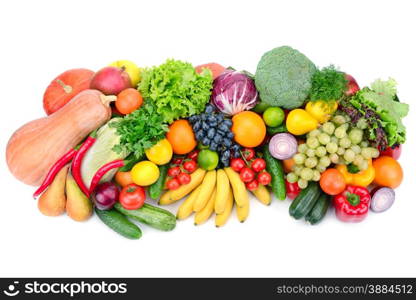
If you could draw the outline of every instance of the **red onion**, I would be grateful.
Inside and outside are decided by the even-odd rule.
[[[377,213],[386,211],[387,210],[392,206],[395,200],[395,193],[393,189],[386,187],[380,187],[372,191],[372,196],[371,200],[370,207],[373,212],[377,212]]]
[[[274,135],[271,139],[269,145],[269,150],[272,156],[278,159],[283,160],[291,158],[297,151],[297,142],[296,138],[292,135],[288,133],[281,133]]]
[[[101,210],[106,210],[111,209],[118,200],[119,196],[119,189],[114,183],[110,182],[105,182],[103,183],[98,185],[94,191],[92,197],[96,207]]]

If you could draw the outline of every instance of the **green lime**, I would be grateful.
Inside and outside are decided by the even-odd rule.
[[[261,114],[262,113],[268,108],[271,106],[263,102],[261,102],[257,104],[256,105],[252,110],[257,113]]]
[[[277,107],[269,107],[264,111],[263,116],[264,121],[268,127],[274,127],[278,126],[283,123],[285,117],[285,113],[284,112],[281,108]]]
[[[198,155],[198,165],[203,169],[208,171],[213,170],[217,167],[219,159],[217,152],[209,150],[210,149],[205,149],[201,151],[200,151]]]

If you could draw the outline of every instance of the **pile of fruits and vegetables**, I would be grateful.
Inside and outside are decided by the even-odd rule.
[[[303,54],[287,45],[267,51],[260,59],[255,74],[211,63],[195,67],[186,62],[170,59],[159,66],[140,68],[130,61],[117,61],[95,72],[87,69],[71,69],[54,78],[44,93],[43,106],[47,116],[25,124],[12,135],[7,146],[7,163],[12,174],[20,181],[38,187],[33,196],[37,199],[40,212],[48,216],[57,216],[66,213],[74,221],[85,221],[95,213],[104,224],[129,239],[141,238],[141,224],[165,231],[174,230],[176,222],[192,216],[196,225],[203,224],[213,215],[217,228],[226,224],[234,208],[239,221],[244,222],[249,216],[251,194],[266,206],[275,198],[281,201],[290,199],[289,215],[295,219],[303,219],[313,225],[319,223],[331,208],[341,222],[362,222],[371,211],[377,213],[388,210],[395,201],[395,189],[402,183],[403,173],[398,160],[407,135],[402,120],[407,114],[409,106],[399,100],[394,79],[377,80],[361,89],[354,78],[332,65],[320,68]],[[175,215],[159,207],[168,205],[182,200]]]

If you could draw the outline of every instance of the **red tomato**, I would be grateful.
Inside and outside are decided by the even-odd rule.
[[[183,168],[190,173],[193,173],[197,168],[197,164],[195,160],[189,160],[191,161],[187,161],[183,164]]]
[[[255,152],[254,149],[250,148],[244,148],[243,153],[244,158],[248,161],[252,160],[255,156]]]
[[[346,183],[344,178],[342,174],[336,169],[332,168],[325,170],[321,175],[320,182],[320,186],[321,188],[326,194],[331,195],[335,195],[339,194],[344,191],[346,187]]]
[[[178,179],[174,178],[169,180],[168,180],[166,184],[168,189],[171,190],[175,190],[179,188],[180,187],[180,183]]]
[[[240,172],[240,177],[243,182],[247,183],[253,181],[255,177],[255,174],[253,170],[247,167],[244,167]]]
[[[300,192],[301,191],[300,187],[299,187],[297,182],[291,183],[286,180],[285,182],[286,188],[286,194],[289,199],[295,199]]]
[[[179,175],[181,171],[180,167],[176,166],[177,167],[173,167],[169,168],[167,175],[168,173],[168,176],[173,177],[175,177]]]
[[[386,148],[384,151],[381,151],[380,156],[389,156],[395,159],[396,160],[398,160],[401,155],[402,146],[400,145],[396,145],[398,146],[394,146]]]
[[[239,158],[233,158],[231,161],[231,167],[234,171],[238,172],[242,171],[240,170],[245,167],[245,163],[243,159]]]
[[[190,183],[191,179],[191,176],[189,174],[185,173],[181,172],[183,173],[180,173],[177,177],[178,180],[182,185]]]
[[[183,158],[177,157],[178,158],[173,158],[172,160],[172,164],[177,165],[178,165],[182,164],[183,160]]]
[[[246,188],[251,191],[253,191],[257,189],[259,185],[259,182],[255,179],[250,182],[246,183]]]
[[[257,158],[252,162],[251,167],[255,172],[259,172],[265,169],[266,167],[266,163],[264,159],[260,158]]]
[[[258,182],[263,185],[267,185],[270,184],[271,180],[271,175],[267,172],[260,172],[259,174],[258,172],[257,178]]]
[[[197,150],[195,150],[191,152],[187,155],[188,158],[196,161],[198,157],[199,151]]]
[[[135,184],[129,184],[122,189],[119,195],[119,201],[123,208],[130,210],[137,209],[143,206],[144,202],[145,202],[146,196],[144,188]]]

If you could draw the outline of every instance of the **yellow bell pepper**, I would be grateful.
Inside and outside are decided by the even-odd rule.
[[[319,100],[317,101],[309,101],[306,106],[305,109],[308,113],[314,117],[320,123],[324,123],[328,121],[333,113],[337,110],[339,104],[335,101],[326,102],[326,101]]]
[[[372,164],[372,160],[370,158],[368,161],[368,168],[365,170],[361,171],[357,173],[350,173],[346,165],[342,164],[337,165],[336,168],[343,176],[345,180],[346,184],[356,185],[365,187],[372,183],[375,177],[375,169]]]

